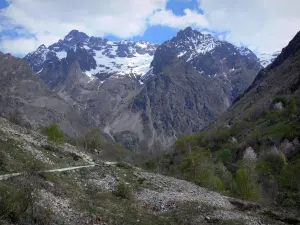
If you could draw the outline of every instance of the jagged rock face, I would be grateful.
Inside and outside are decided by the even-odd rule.
[[[15,58],[9,54],[4,55],[0,53],[0,83],[1,87],[0,94],[0,112],[2,116],[7,117],[11,114],[19,111],[23,118],[21,119],[30,123],[33,128],[38,128],[52,123],[56,123],[60,125],[64,132],[71,136],[74,136],[82,132],[86,131],[86,127],[73,107],[64,101],[40,81],[39,77],[34,74],[28,65],[23,60]]]
[[[127,128],[136,133],[141,141],[146,139],[149,143],[153,143],[158,140],[166,146],[171,145],[178,135],[182,134],[199,132],[204,127],[213,121],[228,108],[239,92],[243,92],[251,84],[261,67],[256,56],[249,49],[243,48],[238,48],[228,43],[217,40],[210,35],[204,35],[189,28],[179,32],[176,37],[160,45],[155,53],[154,58],[151,64],[153,75],[145,83],[141,90],[133,99],[129,106],[130,111],[123,111],[109,129],[114,133],[122,132],[127,125],[125,121],[130,120],[140,121]]]
[[[98,37],[90,37],[83,33],[73,29],[63,40],[60,40],[47,48],[43,45],[33,52],[28,54],[24,58],[30,65],[34,72],[38,73],[47,84],[52,77],[53,76],[49,76],[49,70],[44,70],[54,66],[50,64],[55,64],[55,68],[59,67],[58,64],[62,64],[66,67],[76,60],[78,61],[82,70],[88,74],[91,75],[97,76],[103,80],[113,75],[123,76],[124,75],[130,75],[141,76],[147,73],[150,69],[150,64],[153,58],[153,55],[158,45],[142,41],[138,42],[128,41],[108,41],[107,39]],[[54,86],[59,82],[55,82]]]
[[[57,92],[59,96],[79,110],[83,119],[88,123],[97,126],[110,136],[125,146],[136,146],[137,140],[149,147],[158,140],[165,146],[171,145],[179,134],[197,132],[214,120],[229,107],[234,98],[248,87],[261,67],[258,59],[249,49],[235,47],[229,43],[218,40],[210,35],[202,34],[190,28],[188,28],[179,32],[176,37],[158,46],[152,43],[124,41],[113,42],[102,38],[90,37],[78,31],[71,31],[65,38],[47,48],[42,46],[35,52],[28,54],[25,58],[45,83]]]
[[[184,30],[180,31],[177,36],[158,47],[151,65],[153,68],[153,73],[159,74],[166,65],[171,64],[175,61],[182,60],[191,65],[203,76],[218,78],[223,77],[232,83],[233,90],[231,101],[236,97],[238,93],[243,92],[252,82],[258,71],[262,68],[258,61],[258,59],[252,51],[244,47],[239,48],[227,42],[223,42],[214,38],[209,34],[205,35],[189,27]]]
[[[282,51],[277,51],[272,54],[264,53],[259,54],[259,57],[260,63],[264,68],[271,64],[279,55],[281,52]]]
[[[239,99],[229,108],[227,112],[208,128],[208,130],[212,129],[216,129],[223,126],[245,118],[254,112],[258,115],[269,108],[272,102],[272,99],[277,95],[281,95],[300,96],[300,75],[299,71],[300,57],[300,31],[289,44],[288,46],[284,48],[277,58],[267,67],[259,72],[254,81],[246,91],[243,97]]]

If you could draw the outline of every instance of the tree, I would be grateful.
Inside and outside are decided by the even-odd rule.
[[[231,168],[230,167],[232,163],[232,154],[230,149],[224,149],[216,152],[216,156],[217,160],[218,160],[224,164],[227,168]]]
[[[55,142],[57,144],[62,144],[64,141],[64,134],[56,124],[51,124],[53,125],[50,125],[47,129],[48,140],[51,141]]]
[[[103,146],[104,142],[105,142],[103,138],[100,134],[99,130],[95,129],[91,129],[84,137],[84,145],[85,149],[99,149]]]
[[[257,178],[257,174],[255,170],[255,164],[251,161],[245,160],[241,160],[243,161],[239,161],[239,168],[236,173],[236,179],[237,191],[240,197],[250,200],[258,200],[259,198],[259,187]]]

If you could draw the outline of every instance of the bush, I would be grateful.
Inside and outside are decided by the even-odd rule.
[[[256,171],[256,166],[252,161],[246,160],[242,160],[238,162],[238,167],[239,169],[237,170],[235,179],[236,179],[237,194],[242,198],[249,200],[258,200],[260,196],[260,188],[258,183],[258,179]]]
[[[47,129],[48,140],[51,141],[55,142],[57,144],[62,144],[64,141],[64,134],[56,124],[51,124],[53,125],[50,125]]]
[[[298,156],[298,159],[293,162],[289,163],[281,172],[280,177],[280,186],[287,189],[292,190],[293,190],[300,193],[300,172],[299,174],[300,168],[300,159]]]
[[[238,194],[243,198],[249,200],[257,200],[258,198],[258,194],[257,189],[253,188],[251,182],[250,177],[245,169],[239,169],[236,173],[236,182]]]
[[[281,102],[285,108],[286,104],[287,106],[288,100],[286,96],[275,96],[273,99],[272,103],[274,104],[275,103]]]
[[[27,217],[29,212],[30,208],[32,208],[34,203],[33,200],[33,196],[31,188],[28,186],[11,186],[3,184],[1,184],[0,187],[1,196],[0,197],[0,218],[3,218],[10,221],[13,223],[21,224],[19,223],[18,223],[22,218]]]
[[[132,195],[132,188],[131,190],[130,186],[123,182],[122,182],[118,183],[118,184],[114,193],[115,196],[120,197],[126,199],[131,199]]]
[[[232,154],[230,149],[222,149],[224,150],[217,151],[215,154],[217,160],[221,162],[228,168],[231,166],[232,162]]]
[[[266,176],[271,176],[278,177],[280,174],[282,170],[286,165],[286,160],[283,154],[282,153],[272,152],[271,153],[265,154],[259,162],[257,166],[257,168],[262,179],[265,179]]]

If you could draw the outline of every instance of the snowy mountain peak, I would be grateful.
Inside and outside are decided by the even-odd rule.
[[[192,59],[194,57],[199,54],[204,54],[211,51],[216,47],[220,45],[221,45],[221,41],[220,41],[209,34],[203,34],[197,31],[192,29],[191,27],[187,27],[187,28],[178,32],[176,36],[166,44],[173,47],[171,48],[175,48],[178,53],[177,56],[179,57],[188,56],[188,61]]]
[[[64,41],[78,41],[76,42],[85,41],[90,37],[84,33],[77,30],[73,30],[71,31],[70,31],[68,35],[64,38]]]
[[[266,67],[274,61],[281,52],[282,51],[277,51],[271,54],[265,53],[261,53],[259,54],[259,58],[260,64],[264,67]]]
[[[258,60],[257,56],[249,49],[247,47],[243,46],[239,47],[236,47],[236,48],[239,52],[241,55],[246,56],[255,60]]]
[[[48,48],[43,44],[39,46],[37,50],[38,51],[42,51]]]
[[[77,30],[73,30],[67,34],[65,38],[51,45],[47,48],[45,45],[41,46],[35,51],[24,57],[24,59],[28,61],[32,68],[36,72],[41,71],[45,63],[50,63],[60,61],[67,59],[68,62],[77,60],[81,66],[81,69],[90,75],[103,76],[108,77],[112,75],[137,75],[141,76],[146,74],[150,69],[150,64],[153,58],[154,53],[158,45],[143,41],[136,42],[127,40],[115,41],[110,41],[104,38],[98,37],[90,37],[84,33]]]
[[[175,58],[182,60],[191,65],[201,74],[205,74],[209,77],[215,77],[219,75],[225,77],[240,67],[237,62],[242,61],[244,64],[246,61],[253,62],[253,65],[259,64],[256,56],[252,51],[245,47],[237,47],[225,41],[222,41],[214,37],[210,34],[203,34],[196,30],[194,30],[190,27],[187,27],[186,29],[179,31],[175,37],[159,46],[156,52],[152,64],[154,74],[160,73],[166,64],[171,63]],[[212,61],[216,62],[215,66],[210,65]]]

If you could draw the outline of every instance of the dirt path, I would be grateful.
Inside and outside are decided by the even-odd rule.
[[[89,164],[91,165],[79,166],[73,167],[69,167],[57,169],[47,170],[39,172],[40,173],[48,173],[61,172],[75,170],[86,168],[94,167],[100,165],[98,164]],[[8,174],[0,175],[0,181],[2,180],[6,180],[10,178],[23,175],[25,173],[10,173],[12,174]]]

